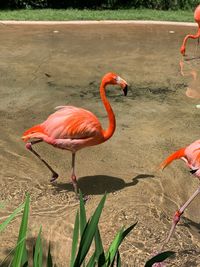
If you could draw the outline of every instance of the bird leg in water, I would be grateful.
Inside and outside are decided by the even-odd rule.
[[[42,161],[52,173],[52,178],[50,179],[50,183],[51,182],[55,181],[58,177],[58,175],[47,162],[43,159],[41,157],[32,147],[32,145],[36,144],[37,143],[42,142],[42,140],[37,140],[35,141],[29,142],[26,144],[26,148],[30,151]]]
[[[77,196],[78,194],[78,186],[76,177],[75,172],[75,153],[72,153],[72,173],[71,178],[75,193],[76,193]]]
[[[174,214],[172,225],[168,236],[166,240],[165,240],[163,245],[162,248],[163,250],[164,245],[166,245],[169,241],[171,237],[174,232],[176,226],[180,219],[180,218],[184,211],[193,200],[200,192],[200,186],[188,200],[180,209],[176,211],[175,216]]]

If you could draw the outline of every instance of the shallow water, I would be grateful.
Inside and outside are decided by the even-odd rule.
[[[164,158],[177,149],[190,143],[199,138],[199,110],[195,106],[200,103],[198,98],[187,97],[186,93],[194,76],[186,75],[192,69],[198,70],[198,59],[190,62],[183,61],[184,74],[181,75],[179,49],[185,34],[196,31],[196,28],[175,26],[131,24],[127,25],[76,25],[28,26],[0,25],[0,71],[1,75],[0,90],[1,105],[0,110],[1,134],[0,149],[0,202],[6,205],[6,209],[0,209],[0,218],[4,218],[18,205],[23,201],[25,192],[31,192],[31,212],[29,220],[29,246],[42,225],[43,227],[43,237],[46,244],[51,240],[54,259],[60,266],[68,266],[74,218],[78,207],[70,181],[71,156],[69,152],[61,151],[44,144],[38,144],[36,149],[58,172],[60,176],[54,186],[49,183],[50,173],[34,156],[25,149],[21,136],[24,130],[43,121],[59,105],[72,105],[81,106],[92,111],[98,116],[104,127],[107,127],[107,118],[99,96],[99,85],[103,75],[112,70],[128,81],[130,89],[127,97],[123,97],[120,91],[111,87],[106,92],[116,115],[117,127],[115,134],[108,142],[98,146],[84,149],[78,153],[76,169],[80,187],[84,194],[91,195],[86,205],[88,216],[94,209],[105,191],[109,192],[101,220],[100,225],[105,247],[109,246],[111,240],[118,229],[124,225],[127,226],[138,221],[137,227],[127,238],[121,247],[123,266],[143,266],[145,261],[159,249],[170,228],[172,215],[177,208],[184,203],[198,186],[198,181],[190,175],[181,161],[175,162],[162,173],[157,171],[157,167]],[[169,266],[200,266],[199,246],[200,218],[199,204],[200,200],[198,196],[186,211],[166,249],[177,251],[176,258],[169,260]],[[20,218],[18,216],[2,235],[0,258],[3,259],[16,241]],[[196,41],[188,41],[187,51],[189,55],[197,57],[200,53],[196,46]]]

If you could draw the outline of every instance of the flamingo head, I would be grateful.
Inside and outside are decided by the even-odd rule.
[[[185,56],[185,46],[183,44],[180,49],[181,54],[184,56]]]
[[[125,96],[127,95],[128,89],[128,85],[126,81],[116,74],[114,73],[108,73],[103,77],[102,82],[105,84],[103,85],[111,84],[115,85],[119,84],[122,89]]]

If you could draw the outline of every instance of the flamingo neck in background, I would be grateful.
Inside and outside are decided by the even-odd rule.
[[[116,122],[114,113],[110,104],[107,98],[106,99],[105,89],[106,87],[109,83],[105,80],[103,80],[100,87],[100,95],[103,103],[107,112],[109,121],[109,125],[107,129],[103,131],[103,134],[105,141],[109,139],[113,134],[115,130],[116,126]]]

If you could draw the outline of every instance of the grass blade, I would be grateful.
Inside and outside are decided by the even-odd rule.
[[[30,198],[28,194],[26,197],[24,209],[23,215],[21,223],[18,237],[17,246],[14,254],[14,258],[12,262],[12,266],[15,267],[20,267],[21,265],[23,255],[25,247],[25,243],[27,228],[28,220],[29,210],[29,206]]]
[[[37,238],[34,252],[33,263],[33,267],[42,267],[42,249],[41,234],[42,228],[40,227],[39,233]]]
[[[19,207],[15,209],[13,213],[2,223],[0,225],[0,231],[1,233],[12,220],[15,216],[23,210],[25,205],[23,202]]]
[[[97,226],[97,229],[95,233],[95,245],[96,257],[98,264],[98,266],[104,267],[105,265],[105,256],[102,242],[99,229]]]
[[[86,225],[85,229],[82,236],[81,235],[81,239],[77,256],[73,267],[80,267],[90,247],[96,231],[97,227],[105,201],[106,197],[106,193],[103,198],[101,200],[93,215],[91,219]]]
[[[145,267],[152,267],[153,264],[158,262],[162,262],[166,259],[170,257],[176,253],[172,251],[167,251],[165,252],[160,253],[152,258],[146,262]]]
[[[51,253],[50,244],[49,242],[49,246],[47,260],[47,265],[45,266],[49,267],[53,267],[53,263]]]
[[[71,255],[70,263],[70,267],[73,267],[73,265],[75,258],[77,249],[79,234],[79,212],[77,212],[75,222],[73,234],[72,244]]]

